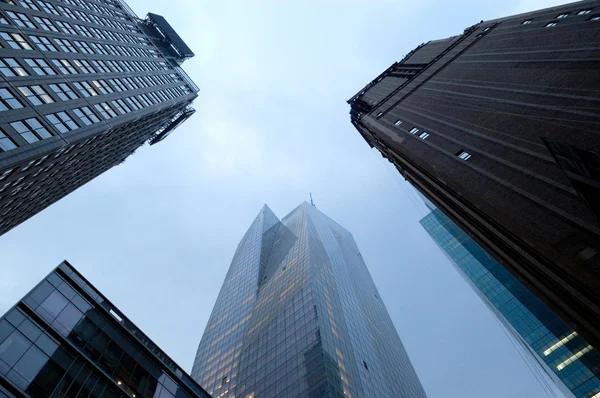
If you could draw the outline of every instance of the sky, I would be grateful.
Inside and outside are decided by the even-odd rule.
[[[312,194],[319,209],[352,232],[415,368],[429,397],[537,398],[547,395],[490,312],[463,280],[417,222],[426,214],[411,188],[351,126],[346,100],[394,62],[423,42],[457,34],[477,22],[563,3],[550,0],[319,0],[287,1],[129,0],[130,5],[140,17],[151,11],[165,16],[197,55],[182,66],[202,90],[194,104],[197,113],[159,145],[142,147],[122,165],[117,166],[0,238],[0,314],[7,310],[64,259],[68,260],[97,288],[189,373],[196,349],[238,242],[265,202],[281,218]]]

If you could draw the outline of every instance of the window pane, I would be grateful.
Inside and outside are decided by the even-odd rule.
[[[21,358],[17,363],[14,368],[14,369],[29,382],[31,382],[42,368],[49,358],[40,350],[36,347],[32,346]]]
[[[53,291],[46,300],[42,303],[41,307],[47,311],[51,315],[55,318],[55,317],[59,315],[61,311],[65,308],[68,302],[62,294],[57,291]]]
[[[0,358],[10,366],[14,365],[27,350],[31,344],[27,338],[17,331],[14,331],[0,346]]]

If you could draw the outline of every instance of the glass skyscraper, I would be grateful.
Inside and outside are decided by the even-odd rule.
[[[304,202],[280,221],[265,204],[239,244],[199,346],[191,376],[214,397],[262,398],[277,397],[426,397],[423,389],[351,234],[310,204]]]
[[[434,210],[420,221],[425,229],[482,299],[512,334],[516,341],[521,344],[537,364],[543,368],[550,377],[567,396],[581,398],[600,398],[600,353],[580,336],[555,313],[544,304],[528,289],[495,260],[441,211],[428,202],[427,205]]]
[[[0,319],[0,398],[184,398],[211,398],[208,394],[115,306],[109,301],[69,263],[64,261],[36,286]]]

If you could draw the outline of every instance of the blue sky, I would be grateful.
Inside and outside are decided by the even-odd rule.
[[[375,151],[371,150],[350,124],[346,100],[395,61],[422,42],[458,34],[476,22],[558,4],[551,0],[431,0],[409,1],[380,0],[226,1],[174,0],[132,0],[128,3],[141,17],[149,11],[164,15],[197,54],[183,66],[202,90],[194,105],[198,112],[165,141],[153,147],[143,146],[134,156],[0,238],[0,313],[8,308],[63,259],[67,259],[186,370],[190,371],[196,348],[236,246],[264,202],[281,218],[313,193],[317,207],[352,232],[429,397],[546,397],[544,392],[485,306],[463,281],[417,222],[426,213],[402,178]]]

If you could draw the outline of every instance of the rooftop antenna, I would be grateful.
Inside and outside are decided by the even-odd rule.
[[[311,204],[314,208],[315,207],[312,196],[312,193],[309,193],[310,197]]]

